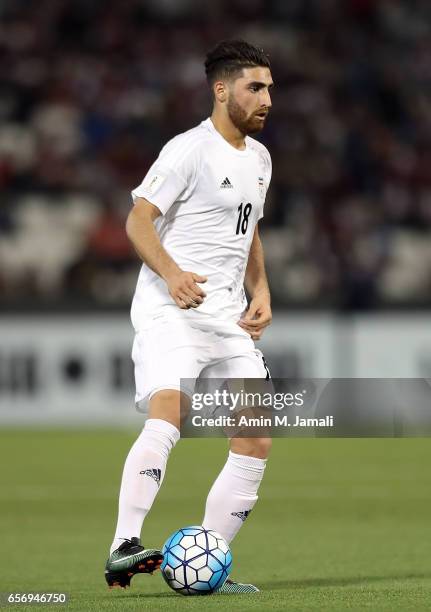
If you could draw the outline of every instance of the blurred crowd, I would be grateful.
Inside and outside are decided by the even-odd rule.
[[[124,222],[131,204],[130,190],[139,184],[164,142],[175,134],[191,128],[210,114],[210,98],[204,78],[203,61],[206,51],[222,38],[241,37],[264,48],[270,57],[274,81],[273,108],[260,139],[269,147],[273,161],[273,179],[261,227],[274,305],[359,310],[386,307],[430,306],[431,302],[431,3],[427,0],[253,0],[38,0],[1,0],[0,7],[0,299],[1,304],[123,306],[129,304],[140,265],[124,233]]]

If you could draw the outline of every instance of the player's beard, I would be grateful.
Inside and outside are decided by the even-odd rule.
[[[227,109],[229,117],[234,126],[244,135],[257,133],[257,132],[261,131],[264,126],[264,121],[260,121],[254,114],[248,117],[246,112],[238,103],[232,95],[228,98]]]

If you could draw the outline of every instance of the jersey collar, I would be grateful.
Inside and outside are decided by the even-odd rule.
[[[246,147],[244,150],[240,150],[232,146],[218,131],[215,127],[210,117],[209,116],[206,120],[202,121],[201,125],[208,129],[219,141],[224,147],[232,153],[239,156],[244,157],[248,156],[250,153],[250,149],[248,136],[246,136],[245,141]]]

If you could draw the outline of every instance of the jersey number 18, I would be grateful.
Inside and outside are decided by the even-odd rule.
[[[252,209],[252,204],[248,203],[244,206],[242,202],[238,208],[239,215],[236,229],[236,235],[242,233],[243,235],[246,233],[248,226],[249,216]]]

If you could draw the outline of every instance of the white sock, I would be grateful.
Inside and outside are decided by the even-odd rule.
[[[208,494],[203,525],[206,529],[213,529],[222,535],[229,544],[239,530],[258,499],[257,492],[263,476],[267,460],[237,454],[230,451],[227,461]]]
[[[140,537],[143,522],[152,505],[164,478],[167,460],[170,452],[180,437],[180,433],[175,426],[161,419],[148,419],[143,430],[131,448],[125,462],[119,498],[119,506],[117,526],[110,553],[117,549],[124,540],[133,537]]]

